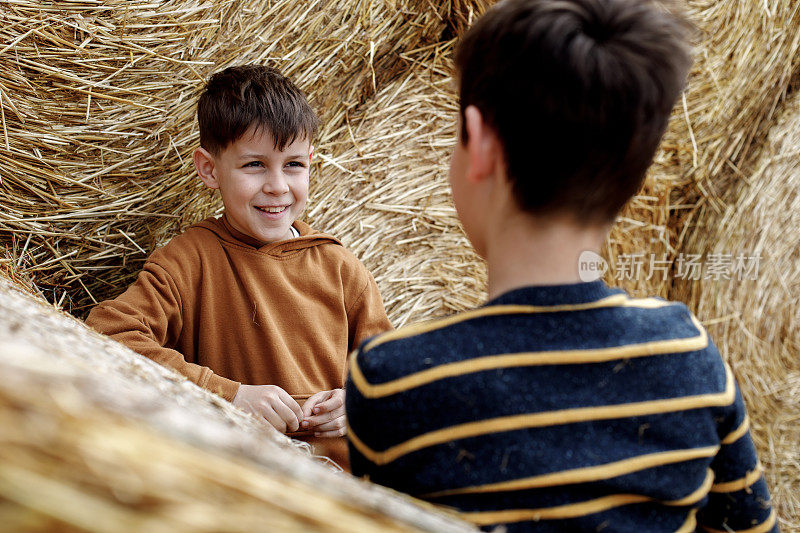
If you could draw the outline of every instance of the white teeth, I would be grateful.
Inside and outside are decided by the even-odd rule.
[[[270,213],[279,213],[285,210],[286,206],[280,206],[278,207],[257,207],[259,210]]]

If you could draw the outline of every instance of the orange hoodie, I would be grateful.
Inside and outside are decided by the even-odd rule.
[[[85,323],[157,362],[173,368],[198,385],[232,401],[241,383],[254,385],[273,384],[282,388],[300,403],[318,391],[344,387],[347,355],[368,337],[391,328],[374,280],[364,266],[333,237],[316,231],[298,220],[294,224],[301,237],[262,245],[231,227],[224,218],[209,218],[193,226],[151,254],[135,282],[119,297],[99,303],[88,316]],[[290,435],[313,443],[318,453],[326,454],[344,467],[348,467],[346,439],[315,438],[303,432]]]

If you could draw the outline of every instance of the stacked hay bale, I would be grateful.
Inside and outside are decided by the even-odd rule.
[[[423,0],[373,1],[328,0],[309,3],[288,2],[172,0],[155,4],[146,0],[118,0],[40,4],[19,0],[0,5],[0,60],[2,120],[0,163],[0,204],[0,247],[12,251],[16,269],[29,274],[49,299],[82,316],[96,301],[117,293],[130,281],[148,252],[182,227],[218,209],[218,202],[202,191],[192,169],[191,154],[198,143],[194,115],[197,94],[211,72],[232,64],[250,62],[276,65],[306,90],[323,117],[322,143],[348,119],[348,114],[384,84],[404,73],[403,52],[436,42],[449,25],[464,25],[469,12],[464,2],[433,4]]]
[[[707,256],[713,254],[728,258],[735,265],[740,257],[744,258],[745,275],[734,274],[715,283],[707,283],[694,302],[699,316],[711,319],[709,330],[737,374],[753,420],[753,432],[776,499],[782,505],[785,529],[800,530],[800,445],[800,299],[800,243],[796,231],[800,224],[800,167],[797,163],[800,153],[800,95],[794,94],[787,103],[778,121],[771,129],[758,159],[747,173],[748,178],[725,197],[725,203],[720,212],[706,211],[699,222],[712,230],[706,240],[693,240]]]
[[[485,267],[473,251],[460,228],[450,196],[447,178],[448,161],[455,131],[457,108],[449,67],[452,41],[406,54],[410,66],[403,77],[385,86],[342,127],[323,148],[331,157],[323,162],[313,205],[308,214],[313,223],[340,237],[362,259],[378,280],[389,316],[396,325],[465,309],[479,304],[484,299]]]
[[[637,294],[657,294],[690,302],[696,301],[697,292],[703,290],[700,283],[682,284],[676,276],[674,265],[681,252],[694,253],[696,240],[706,238],[708,226],[698,220],[700,211],[721,206],[720,194],[746,178],[744,173],[758,156],[759,150],[793,75],[797,75],[800,46],[800,13],[794,0],[781,0],[767,4],[755,1],[729,2],[708,2],[704,0],[687,0],[683,3],[697,31],[694,64],[685,94],[675,107],[670,125],[644,188],[622,215],[612,231],[608,254],[616,283]],[[665,280],[661,270],[650,279],[626,279],[617,267],[620,254],[626,258],[626,267],[630,267],[630,255],[645,252],[645,263],[654,253],[656,260],[672,266]],[[668,4],[677,4],[669,0],[662,0]]]
[[[800,531],[800,470],[797,451],[800,435],[800,330],[797,227],[800,192],[797,156],[800,145],[800,99],[790,93],[800,77],[800,11],[794,0],[782,0],[763,5],[756,2],[689,2],[700,31],[701,40],[685,101],[680,105],[683,119],[674,122],[664,145],[675,147],[674,166],[676,173],[691,179],[672,204],[681,204],[668,223],[677,237],[675,251],[700,258],[704,266],[699,279],[688,279],[673,269],[672,299],[684,301],[697,313],[736,373],[752,419],[752,432],[778,507],[782,530]]]

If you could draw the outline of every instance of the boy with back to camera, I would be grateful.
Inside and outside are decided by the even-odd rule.
[[[103,302],[92,310],[86,323],[157,362],[173,368],[195,383],[263,418],[280,431],[313,443],[317,451],[347,468],[343,390],[347,356],[363,339],[390,328],[375,281],[362,264],[333,237],[316,231],[298,219],[307,202],[311,145],[319,121],[300,90],[276,70],[259,66],[231,67],[212,76],[197,104],[201,146],[193,153],[196,170],[206,187],[219,190],[224,207],[223,217],[203,220],[152,253],[134,284],[116,299]]]
[[[683,87],[690,62],[685,22],[645,0],[507,0],[496,5],[467,32],[455,53],[460,95],[460,134],[451,158],[450,179],[454,203],[468,238],[488,265],[488,302],[477,309],[377,336],[363,344],[351,359],[346,398],[352,473],[432,502],[457,509],[464,518],[480,526],[505,525],[509,530],[670,532],[675,531],[776,531],[776,520],[748,429],[748,419],[736,382],[700,323],[684,305],[655,298],[636,299],[599,281],[580,282],[578,257],[587,249],[599,253],[616,214],[638,190],[668,122],[672,106]]]

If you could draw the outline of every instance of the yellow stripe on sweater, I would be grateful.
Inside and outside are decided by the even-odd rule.
[[[724,446],[735,442],[744,435],[746,434],[750,426],[750,420],[748,415],[746,415],[739,427],[734,430],[724,438],[721,442]]]
[[[366,344],[362,351],[366,352],[380,344],[432,331],[472,319],[488,316],[499,316],[511,314],[532,314],[577,311],[611,307],[632,307],[652,309],[675,304],[654,298],[634,299],[629,298],[624,294],[615,294],[596,301],[586,303],[545,306],[515,305],[495,305],[473,309],[448,317],[405,327],[382,334]]]
[[[696,531],[697,520],[696,517],[699,509],[692,509],[689,513],[685,522],[675,533],[692,533]]]
[[[748,488],[761,478],[763,470],[763,467],[759,461],[754,470],[750,471],[743,477],[736,480],[714,484],[711,489],[711,492],[718,493],[727,493],[739,491]]]
[[[709,447],[679,450],[642,455],[606,464],[560,471],[519,479],[489,484],[439,491],[419,496],[424,499],[465,494],[488,493],[530,489],[605,480],[650,468],[702,458],[713,457],[719,449],[719,445]]]
[[[678,506],[690,505],[696,503],[706,497],[710,491],[714,480],[714,472],[709,468],[707,471],[705,479],[697,489],[685,497],[681,499],[668,502],[663,502],[667,505]]]
[[[597,513],[629,504],[656,502],[664,505],[675,506],[691,505],[701,500],[707,492],[699,489],[688,496],[679,500],[669,501],[661,501],[648,496],[632,494],[624,494],[612,495],[577,503],[538,509],[510,509],[498,511],[471,512],[459,513],[459,516],[479,526],[526,521],[552,520],[574,518]],[[704,482],[704,486],[711,484]]]
[[[692,337],[639,343],[607,348],[544,351],[484,356],[442,365],[404,376],[394,380],[378,384],[369,383],[360,368],[355,353],[350,359],[350,376],[353,383],[361,394],[366,398],[380,398],[407,391],[442,379],[460,376],[483,371],[503,368],[565,364],[579,364],[594,363],[672,353],[681,353],[703,349],[708,346],[708,337],[706,331],[695,317],[690,317],[698,331],[697,335]]]
[[[760,524],[745,530],[735,530],[728,528],[725,530],[718,530],[706,526],[702,526],[703,530],[712,533],[765,533],[771,530],[775,525],[777,518],[774,508],[773,510],[772,508],[770,514],[766,520]]]
[[[722,406],[732,404],[735,394],[734,377],[726,364],[726,386],[722,392],[667,399],[611,405],[573,408],[546,412],[521,414],[471,422],[445,428],[420,435],[382,451],[376,451],[367,446],[348,426],[348,434],[351,441],[361,454],[373,463],[379,465],[387,464],[405,455],[421,449],[451,441],[493,433],[530,428],[598,420],[650,415],[713,406]]]

